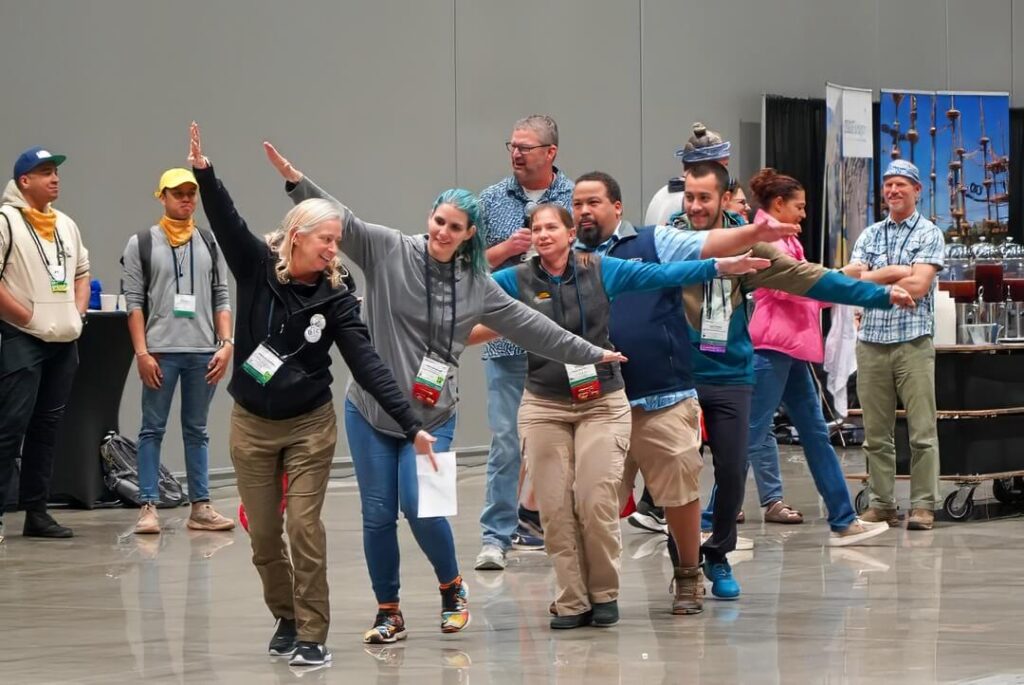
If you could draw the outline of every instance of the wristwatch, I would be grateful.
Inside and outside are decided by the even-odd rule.
[[[226,338],[224,339],[219,339],[217,342],[217,348],[221,348],[228,344],[234,345],[234,338]]]

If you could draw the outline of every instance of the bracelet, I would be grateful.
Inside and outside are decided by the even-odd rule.
[[[137,358],[142,357],[150,355],[149,354],[148,350],[147,350],[140,352],[136,352],[135,355]]]

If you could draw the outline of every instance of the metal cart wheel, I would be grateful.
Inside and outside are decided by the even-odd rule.
[[[868,488],[864,487],[858,491],[854,499],[854,506],[857,514],[863,513],[869,506],[869,497]]]
[[[993,495],[1000,502],[1008,504],[1017,504],[1024,503],[1024,478],[1017,476],[1011,478],[993,480]]]
[[[944,502],[944,511],[953,521],[962,521],[968,519],[973,512],[974,506],[973,497],[974,491],[976,486],[962,486],[948,495]]]

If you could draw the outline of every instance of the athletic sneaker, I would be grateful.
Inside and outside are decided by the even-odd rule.
[[[511,542],[512,548],[521,551],[543,551],[544,547],[544,542],[543,538],[532,534],[521,522],[519,526],[511,537]]]
[[[289,662],[289,666],[320,666],[331,662],[331,654],[325,645],[313,642],[303,641],[299,641],[295,652]]]
[[[828,542],[829,546],[847,546],[860,544],[869,539],[886,532],[889,528],[889,524],[885,521],[871,522],[855,519],[853,523],[841,531],[831,531]]]
[[[712,563],[706,558],[702,565],[704,574],[712,584],[712,595],[721,600],[736,600],[740,595],[740,587],[732,573],[731,567],[727,561]]]
[[[445,633],[451,633],[461,631],[470,624],[471,617],[468,608],[468,586],[460,576],[451,586],[440,590],[442,600],[441,623],[441,630]]]
[[[627,518],[627,522],[631,525],[641,530],[654,533],[668,534],[668,529],[663,509],[659,507],[655,507],[643,500],[636,502],[636,511],[631,514]]]
[[[296,624],[294,619],[279,618],[275,632],[269,644],[268,653],[272,656],[292,656],[296,650],[297,644],[297,639]]]
[[[390,644],[406,638],[406,631],[403,614],[399,611],[387,613],[379,611],[376,616],[373,627],[363,635],[363,642],[369,644]]]
[[[543,539],[544,535],[539,512],[529,509],[519,504],[518,511],[518,523],[520,528],[526,533],[538,538]]]
[[[480,552],[476,558],[474,570],[503,570],[506,566],[506,557],[505,553],[499,546],[487,543],[483,545]]]

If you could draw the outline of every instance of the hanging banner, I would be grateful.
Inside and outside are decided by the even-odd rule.
[[[891,90],[883,89],[881,93],[879,139],[883,167],[892,159],[903,158],[917,165],[921,173],[922,189],[919,210],[949,236],[958,235],[967,245],[983,234],[997,242],[1007,233],[1009,209],[1009,93]]]

